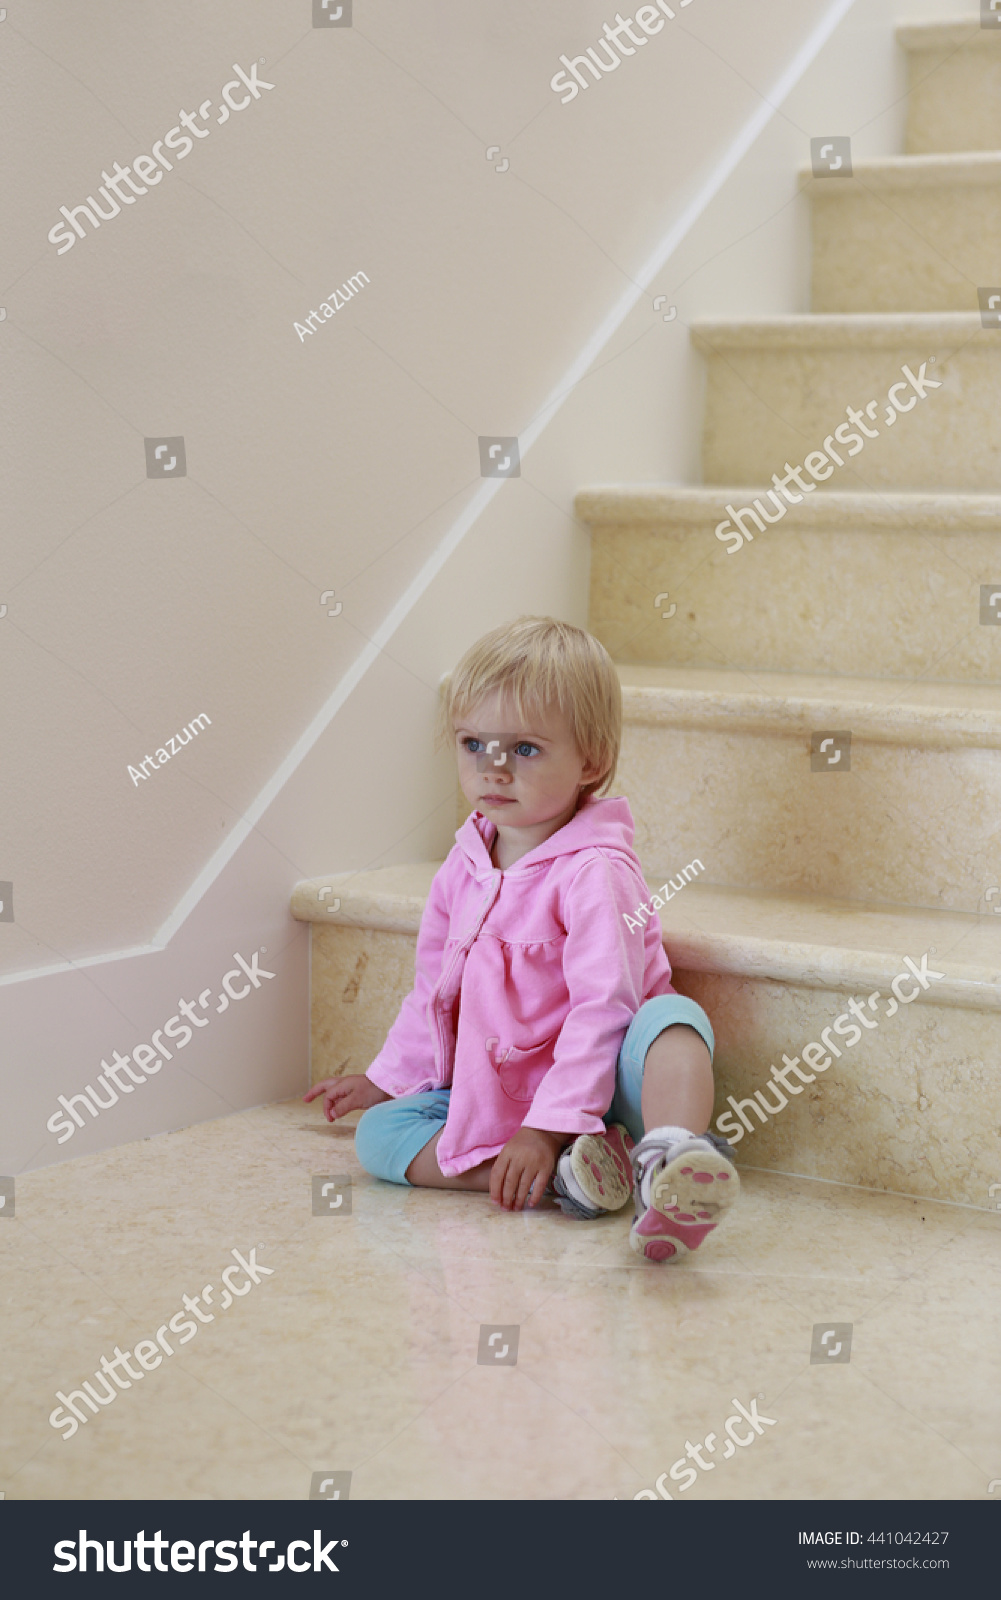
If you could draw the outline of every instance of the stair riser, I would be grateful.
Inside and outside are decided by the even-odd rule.
[[[908,155],[1001,149],[1001,32],[979,38],[974,24],[969,45],[962,49],[908,51],[908,91],[905,148]]]
[[[812,311],[819,313],[882,312],[979,311],[978,287],[997,286],[1001,269],[1001,186],[961,184],[931,188],[871,189],[865,179],[816,179],[811,185],[813,237]]]
[[[884,346],[860,344],[835,347],[766,343],[758,348],[725,347],[709,357],[703,456],[704,479],[707,484],[772,484],[773,474],[784,477],[786,464],[801,467],[804,484],[811,481],[804,464],[846,420],[846,407],[864,411],[869,401],[879,401],[866,425],[879,431],[860,451],[850,442],[832,444],[843,462],[816,489],[983,492],[1001,489],[1001,432],[996,421],[1001,405],[1001,333],[971,333],[966,343]],[[891,425],[886,424],[888,390],[900,381],[904,363],[917,377],[924,362],[927,378],[942,384]],[[905,404],[909,388],[896,395]],[[820,473],[828,468],[814,459]]]
[[[934,1004],[934,984],[925,1000],[916,1000],[886,1017],[888,991],[867,1016],[878,1024],[849,1049],[846,1035],[828,1034],[843,1053],[808,1086],[787,1075],[802,1090],[761,1124],[751,1107],[744,1114],[754,1127],[736,1144],[737,1163],[991,1209],[990,1184],[1001,1176],[996,1131],[1001,1113],[1001,1076],[997,1068],[997,1013]],[[769,1106],[781,1107],[782,1088],[770,1083],[772,1065],[783,1068],[783,1053],[793,1061],[810,1041],[825,1047],[820,1032],[845,1013],[852,997],[865,1007],[869,994],[852,994],[726,975],[674,972],[674,985],[704,1007],[714,1027],[717,1093],[712,1121],[732,1111],[728,1097],[747,1101],[760,1089]],[[919,965],[924,951],[903,951]]]
[[[403,1000],[414,984],[416,937],[410,935],[345,926],[311,926],[311,1084],[328,1077],[365,1072],[382,1045]]]
[[[636,821],[636,849],[641,858],[675,874],[697,857],[707,883],[968,912],[984,912],[986,889],[1000,882],[1001,751],[986,749],[926,749],[852,738],[849,770],[811,771],[809,734],[741,730],[737,718],[732,731],[626,724],[614,792],[627,795]],[[851,726],[819,718],[815,727],[826,731]]]
[[[754,1127],[735,1147],[739,1163],[990,1208],[989,1184],[999,1176],[994,1132],[1001,1114],[1001,1079],[995,1069],[997,1014],[943,1006],[920,999],[885,1017],[851,1049],[844,1035],[831,1035],[844,1055],[759,1127],[755,1112],[746,1112]],[[716,1037],[716,1118],[729,1112],[728,1095],[743,1101],[761,1089],[770,1105],[780,1105],[775,1090],[767,1088],[772,1063],[781,1067],[783,1053],[793,1058],[846,1010],[850,994],[750,978],[674,971],[675,987],[704,1005]],[[312,1082],[334,1075],[346,1056],[345,1072],[365,1071],[412,984],[416,936],[313,926]],[[902,951],[920,965],[923,950]]]
[[[1001,627],[980,625],[980,584],[1001,584],[1001,532],[923,535],[919,524],[890,531],[796,528],[792,507],[784,522],[732,553],[713,536],[718,519],[688,524],[600,526],[592,534],[590,627],[617,661],[634,664],[711,666],[726,665],[748,669],[928,679],[998,681],[1001,677]],[[731,501],[740,509],[753,500],[736,492]],[[776,615],[777,595],[782,597],[781,619]]]

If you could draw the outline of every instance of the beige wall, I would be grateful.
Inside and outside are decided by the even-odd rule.
[[[454,825],[451,771],[428,751],[438,677],[473,638],[513,613],[542,610],[585,620],[588,548],[570,505],[583,482],[698,477],[699,376],[684,324],[703,311],[795,310],[805,306],[807,243],[794,175],[814,133],[854,132],[862,156],[900,147],[902,78],[888,0],[851,7],[811,66],[809,41],[845,0],[695,0],[618,70],[564,106],[548,85],[560,57],[594,44],[615,8],[582,0],[491,7],[468,0],[355,0],[353,27],[313,29],[308,0],[103,4],[79,8],[40,0],[9,11],[0,39],[12,144],[20,149],[4,238],[4,545],[0,584],[4,763],[1,880],[14,880],[15,923],[0,922],[4,1121],[0,1170],[13,1171],[292,1092],[306,1080],[306,940],[286,910],[297,877],[445,852]],[[167,1068],[60,1147],[44,1126],[55,1099],[93,1081],[102,1057],[138,1041],[261,945],[271,951],[277,977],[217,1018]],[[60,255],[46,233],[118,163],[128,164],[208,99],[209,133],[148,192]],[[480,477],[477,435],[518,435],[527,448],[521,477],[499,485]],[[292,326],[356,272],[371,282],[304,342]],[[184,437],[186,477],[147,478],[144,437]],[[137,786],[127,772],[202,712],[212,724]],[[271,89],[218,124],[221,86],[254,63]],[[969,5],[908,0],[906,18],[965,14]],[[651,307],[661,292],[679,309],[669,325]],[[659,254],[665,261],[642,294],[638,276]]]

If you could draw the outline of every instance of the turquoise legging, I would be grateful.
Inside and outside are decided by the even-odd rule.
[[[450,1089],[439,1089],[385,1101],[367,1110],[359,1121],[355,1136],[356,1153],[363,1168],[374,1176],[398,1184],[408,1184],[405,1174],[414,1158],[444,1125],[449,1107]],[[637,1142],[642,1136],[641,1091],[645,1057],[654,1039],[669,1026],[680,1023],[693,1027],[705,1041],[712,1059],[715,1041],[708,1017],[702,1007],[686,996],[671,994],[654,997],[643,1004],[627,1030],[617,1062],[614,1097],[605,1118],[607,1123],[622,1122]]]

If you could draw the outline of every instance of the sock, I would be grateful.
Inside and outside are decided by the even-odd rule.
[[[688,1129],[678,1126],[666,1125],[646,1130],[639,1144],[643,1144],[648,1139],[668,1140],[672,1143],[705,1136],[695,1135]]]

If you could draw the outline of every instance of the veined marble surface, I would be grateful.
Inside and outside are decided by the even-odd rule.
[[[547,1200],[537,1213],[501,1214],[485,1196],[412,1190],[374,1181],[358,1167],[350,1123],[327,1126],[318,1108],[294,1101],[235,1115],[18,1178],[16,1219],[0,1225],[0,1277],[12,1309],[4,1341],[7,1374],[0,1431],[0,1486],[7,1499],[306,1499],[314,1472],[350,1471],[352,1499],[625,1499],[653,1486],[692,1441],[720,1431],[736,1400],[771,1420],[754,1443],[706,1472],[678,1499],[987,1499],[988,1482],[1001,1476],[1001,1216],[743,1168],[742,1195],[727,1224],[689,1261],[671,1268],[645,1264],[628,1247],[629,1210],[589,1223],[570,1222]],[[234,1247],[270,1273],[163,1362],[67,1438],[48,1424],[49,1413],[119,1347],[128,1352],[219,1276]],[[482,1325],[518,1325],[517,1365],[491,1369],[476,1361]],[[351,1177],[350,1215],[312,1216],[312,1174]],[[850,1363],[811,1364],[815,1326],[852,1323]]]

